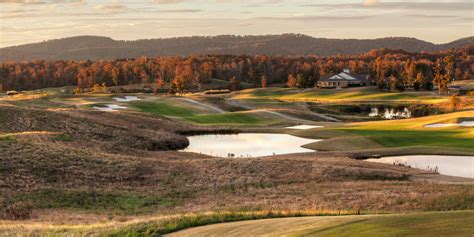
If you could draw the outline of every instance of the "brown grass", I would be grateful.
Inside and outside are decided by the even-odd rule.
[[[455,185],[411,181],[410,177],[422,174],[424,171],[395,166],[358,161],[339,154],[327,153],[298,154],[246,159],[226,159],[166,150],[185,147],[187,139],[180,134],[236,131],[231,129],[199,127],[177,123],[166,119],[149,117],[135,113],[106,113],[73,109],[63,110],[52,110],[37,108],[27,108],[16,106],[0,106],[0,167],[0,207],[4,212],[7,207],[20,202],[31,202],[33,210],[32,216],[40,221],[56,210],[68,214],[68,222],[80,221],[86,215],[100,216],[109,215],[134,219],[133,215],[166,214],[228,210],[351,210],[355,208],[371,212],[398,212],[420,210],[472,209],[472,199],[474,192],[472,185]],[[115,207],[104,205],[118,201],[124,203]],[[55,204],[49,200],[59,200]]]

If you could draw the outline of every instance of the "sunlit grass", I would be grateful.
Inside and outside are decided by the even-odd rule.
[[[250,89],[239,92],[234,98],[237,99],[256,99],[260,98],[286,100],[291,101],[309,101],[332,102],[370,101],[396,101],[404,102],[411,101],[421,103],[439,103],[447,101],[447,97],[443,97],[435,96],[429,92],[382,92],[373,88],[363,88],[335,89],[313,89],[309,91],[296,89],[280,88]]]
[[[445,147],[474,148],[474,128],[461,128],[456,126],[441,128],[426,128],[425,125],[436,123],[443,123],[456,122],[461,118],[470,117],[474,117],[474,111],[454,113],[420,118],[392,121],[384,121],[356,123],[336,129],[352,134],[369,138],[374,141],[384,146],[389,147],[422,146],[438,146]]]
[[[162,102],[154,102],[139,101],[131,103],[131,104],[138,109],[143,112],[149,113],[160,116],[175,117],[183,119],[194,123],[205,124],[258,124],[263,122],[263,120],[253,115],[247,113],[231,112],[227,113],[205,114],[199,114],[187,108],[177,106]]]

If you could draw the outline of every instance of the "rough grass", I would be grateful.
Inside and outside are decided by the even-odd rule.
[[[121,193],[72,190],[40,190],[20,195],[14,199],[17,202],[26,202],[30,203],[36,208],[62,208],[86,210],[97,212],[103,212],[123,214],[134,214],[149,211],[160,206],[172,206],[176,205],[176,201],[172,199],[159,197],[157,196],[123,192]]]

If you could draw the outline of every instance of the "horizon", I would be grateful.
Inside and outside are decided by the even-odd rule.
[[[317,38],[342,39],[373,39],[391,37],[410,37],[437,44],[449,43],[458,39],[472,36],[472,15],[473,3],[469,1],[394,1],[372,0],[343,0],[336,3],[324,0],[316,3],[305,0],[295,1],[281,0],[261,0],[249,2],[240,2],[225,0],[148,0],[140,2],[113,0],[103,2],[95,0],[0,0],[1,37],[0,48],[84,35],[109,37],[116,40],[156,39],[180,37],[232,35],[246,36],[267,35],[278,35],[287,33],[302,34]]]
[[[310,37],[317,39],[342,40],[373,40],[395,38],[410,38],[418,40],[423,41],[437,45],[448,44],[460,40],[468,38],[474,37],[474,35],[459,38],[446,42],[437,43],[422,39],[414,37],[404,36],[391,36],[372,38],[339,38],[319,37],[298,33],[283,33],[281,34],[249,34],[245,35],[245,34],[240,35],[236,34],[230,34],[208,35],[200,35],[178,36],[163,37],[147,38],[139,38],[130,40],[124,39],[119,39],[112,37],[104,35],[75,35],[66,37],[47,39],[40,41],[22,44],[17,45],[13,45],[2,47],[0,49],[20,46],[24,45],[35,44],[57,40],[61,40],[65,39],[83,37],[94,37],[109,38],[115,41],[129,41],[152,40],[163,40],[177,38],[207,37],[211,38],[216,37],[228,36],[243,37],[248,37],[271,36],[294,35],[300,35]]]

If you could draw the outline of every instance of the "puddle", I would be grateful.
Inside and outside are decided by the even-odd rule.
[[[307,152],[313,152],[315,151],[301,147],[303,145],[319,141],[321,140],[307,139],[285,134],[246,133],[240,133],[242,134],[226,135],[210,135],[194,136],[188,137],[191,145],[183,151],[200,153],[220,157],[231,157],[231,158],[268,156],[280,154],[298,153]]]

